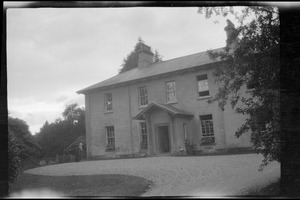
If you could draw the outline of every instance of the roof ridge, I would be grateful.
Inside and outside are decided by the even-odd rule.
[[[184,57],[195,56],[193,55],[204,53],[208,51],[220,50],[225,48],[226,47],[222,47],[220,48],[212,49],[208,50],[195,53],[191,54],[190,54],[183,56],[178,57],[169,59],[170,60],[161,61],[157,63],[153,63],[149,66],[154,65],[161,63],[166,62],[173,60],[180,59]]]
[[[167,65],[172,65],[176,64],[176,60],[181,60],[181,58],[184,62],[191,63],[191,59],[192,57],[195,61],[194,57],[195,58],[203,60],[209,60],[211,59],[206,56],[200,56],[202,58],[198,58],[199,56],[194,56],[203,54],[208,51],[219,51],[225,47],[220,47],[222,48],[213,49],[196,53],[174,58],[156,63],[151,64],[147,67],[141,70],[140,69],[136,67],[122,73],[117,74],[113,76],[90,86],[77,91],[77,93],[83,93],[83,91],[85,91],[109,85],[111,85],[137,79],[140,78],[144,78],[147,76],[141,76],[142,72],[146,69],[149,69],[144,72],[149,72],[151,76],[158,75],[157,70],[158,66],[164,66],[160,69],[167,69],[162,73],[167,73],[173,71],[179,70],[181,68],[177,67],[177,68],[173,70]],[[207,62],[203,62],[199,64],[207,64]],[[195,63],[192,62],[194,65]]]

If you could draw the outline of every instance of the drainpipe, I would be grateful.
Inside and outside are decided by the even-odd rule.
[[[131,142],[131,149],[132,157],[134,157],[133,148],[133,137],[132,128],[132,124],[131,109],[131,100],[130,89],[130,85],[128,85],[128,90],[129,104],[129,113],[130,127]]]

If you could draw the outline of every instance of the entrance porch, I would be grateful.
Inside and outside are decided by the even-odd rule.
[[[189,128],[189,121],[193,118],[193,114],[187,112],[179,109],[171,105],[161,104],[152,102],[145,108],[136,116],[133,118],[136,120],[142,120],[146,122],[147,128],[147,147],[148,155],[167,155],[179,153],[179,149],[185,149],[184,142],[187,136]]]

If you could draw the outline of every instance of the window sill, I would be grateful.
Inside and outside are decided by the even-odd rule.
[[[113,111],[105,111],[104,114],[113,113]]]
[[[104,150],[106,151],[104,152],[111,152],[116,151],[115,148],[109,148]]]
[[[168,102],[165,104],[175,104],[179,102],[177,101],[173,102]]]
[[[218,144],[216,143],[203,143],[199,145],[203,146],[212,146]]]
[[[139,106],[138,109],[142,109],[146,108],[149,104],[141,106]]]
[[[200,100],[207,99],[211,97],[212,96],[202,96],[204,97],[199,97],[196,99]]]

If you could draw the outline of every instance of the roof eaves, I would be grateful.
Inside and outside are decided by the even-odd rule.
[[[157,74],[152,76],[144,77],[127,81],[123,82],[115,83],[98,87],[92,88],[93,86],[88,87],[78,91],[75,93],[82,94],[86,94],[93,91],[101,89],[116,87],[118,87],[118,85],[122,85],[122,86],[136,82],[142,82],[147,80],[151,80],[159,78],[162,76],[164,77],[169,76],[180,74],[197,70],[202,68],[209,67],[210,65],[218,63],[223,61],[217,61],[209,63],[203,65],[191,67],[183,69],[173,71],[165,72],[167,73]]]
[[[186,68],[173,71],[169,71],[165,73],[160,74],[156,74],[152,76],[148,77],[144,77],[130,80],[122,82],[113,83],[108,85],[105,85],[97,87],[97,86],[99,83],[93,85],[80,90],[75,93],[82,94],[86,94],[92,91],[99,90],[97,89],[107,88],[111,87],[115,85],[119,85],[129,84],[133,82],[138,81],[146,80],[149,78],[157,77],[162,76],[167,74],[178,73],[191,70],[194,68],[201,67],[203,67],[220,62],[221,61],[214,60],[213,61],[208,63],[196,66],[194,66]],[[195,55],[200,53],[194,53],[196,54],[192,54],[175,58],[164,61],[159,62],[158,64],[166,62],[168,62],[186,57]],[[214,51],[219,51],[225,48],[223,47],[221,48],[211,50]],[[119,76],[121,74],[119,74],[117,75],[103,81],[106,81],[115,77]],[[150,67],[154,65],[156,64],[151,64]],[[204,52],[199,52],[202,53],[206,53]],[[132,69],[133,70],[136,70],[134,69],[136,68]],[[129,73],[131,70],[128,71]]]

